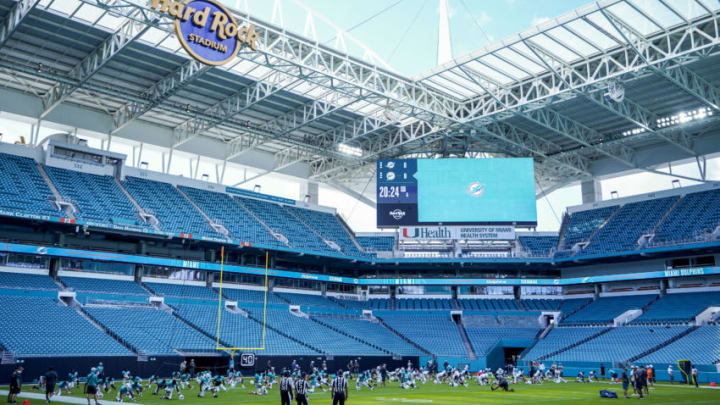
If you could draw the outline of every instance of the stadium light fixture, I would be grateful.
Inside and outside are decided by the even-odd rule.
[[[363,152],[362,148],[342,143],[338,145],[338,151],[344,154],[357,157],[362,157],[363,153]]]
[[[697,109],[679,112],[679,113],[662,117],[656,120],[655,128],[660,129],[672,126],[681,125],[692,121],[701,120],[713,115],[713,110],[708,107],[702,107]],[[640,134],[646,132],[646,129],[642,127],[637,127],[635,128],[626,130],[621,133],[625,137]]]

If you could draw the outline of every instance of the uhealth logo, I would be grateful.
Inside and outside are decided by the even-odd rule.
[[[257,50],[257,42],[259,38],[254,25],[238,27],[232,14],[216,0],[192,0],[185,2],[165,0],[152,0],[151,8],[167,13],[175,18],[175,29],[178,39],[185,50],[194,58],[203,63],[211,65],[222,65],[233,59],[244,43],[254,50]]]

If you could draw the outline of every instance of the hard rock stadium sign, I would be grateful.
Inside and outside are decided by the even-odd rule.
[[[233,59],[242,46],[248,46],[253,50],[257,50],[257,41],[259,37],[254,25],[238,26],[232,14],[216,0],[190,0],[185,2],[165,0],[152,0],[151,7],[175,17],[175,29],[178,39],[185,50],[194,58],[203,63],[211,65],[222,65]]]

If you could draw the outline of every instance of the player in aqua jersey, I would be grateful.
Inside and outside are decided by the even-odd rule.
[[[122,385],[118,391],[116,398],[116,401],[123,402],[123,399],[126,397],[133,401],[135,400],[130,383],[127,383]]]
[[[87,398],[88,405],[91,403],[91,398],[95,399],[95,404],[99,405],[98,388],[98,379],[97,368],[93,367],[87,377],[86,386],[85,390]]]
[[[144,389],[142,383],[142,379],[138,376],[136,376],[133,380],[131,384],[131,390],[132,388],[134,394],[139,397],[142,397],[143,391]]]
[[[265,378],[264,373],[259,373],[261,374],[256,373],[255,376],[255,390],[254,392],[250,392],[250,394],[257,395],[267,395],[268,391],[266,386],[264,382]]]
[[[190,374],[186,373],[182,373],[180,377],[180,385],[182,389],[192,389],[192,385],[190,383]]]
[[[165,380],[164,390],[164,394],[161,396],[161,400],[162,399],[172,400],[173,392],[178,389],[178,387],[177,380],[173,379],[169,379]]]

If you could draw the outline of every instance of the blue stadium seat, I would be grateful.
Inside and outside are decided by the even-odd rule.
[[[101,176],[47,166],[45,170],[62,196],[75,204],[78,211],[74,214],[77,219],[121,226],[130,226],[147,229],[151,227],[141,220],[136,209],[111,176]]]
[[[159,226],[162,230],[175,233],[181,233],[220,238],[224,237],[213,230],[202,215],[173,185],[134,177],[127,177],[123,185],[143,209],[155,215],[159,222]]]
[[[176,350],[190,352],[213,352],[216,344],[206,336],[193,329],[164,310],[147,307],[143,308],[111,307],[86,307],[85,309],[93,318],[112,332],[118,335],[136,349],[151,355],[160,355],[177,354]]]
[[[264,347],[263,354],[270,355],[319,355],[319,352],[277,333],[272,329],[265,329],[265,340],[263,345],[263,329],[262,324],[254,321],[241,314],[222,311],[220,326],[220,341],[232,347],[255,348],[260,348]],[[183,304],[177,306],[178,314],[196,327],[213,336],[217,336],[218,320],[218,310],[216,305],[205,305]]]
[[[496,326],[485,326],[481,327],[471,326],[465,326],[466,333],[475,353],[480,356],[485,356],[495,346],[502,340],[534,340],[539,331],[539,327],[518,327]]]
[[[58,278],[64,285],[78,292],[108,293],[111,294],[136,295],[149,296],[148,292],[133,281],[108,279],[64,276]]]
[[[37,168],[35,160],[29,158],[0,153],[0,208],[10,211],[26,214],[31,214],[51,216],[65,218],[67,217],[63,211],[57,209],[51,202],[55,197]]]
[[[686,194],[677,204],[671,213],[656,229],[652,244],[661,245],[676,242],[684,242],[698,240],[711,233],[720,223],[720,190],[716,189],[708,191]]]
[[[395,240],[394,236],[356,236],[356,239],[361,246],[368,252],[389,252],[393,251],[395,244]]]
[[[199,286],[184,284],[175,284],[152,282],[144,282],[143,284],[149,289],[159,296],[182,298],[191,298],[217,301],[219,297],[216,292],[209,288]]]
[[[54,299],[46,298],[12,297],[0,296],[0,307],[14,309],[3,311],[3,315],[0,320],[0,344],[17,356],[27,357],[50,356],[99,356],[114,355],[118,356],[133,355],[130,351],[97,328],[72,308],[61,304]]]
[[[557,248],[558,242],[558,236],[518,236],[518,240],[524,249],[528,253],[530,257],[549,257],[553,251]]]
[[[367,256],[367,253],[361,251],[353,241],[351,236],[346,228],[341,223],[339,218],[335,215],[328,213],[307,209],[303,209],[295,207],[287,207],[285,208],[301,219],[306,224],[311,227],[325,238],[334,242],[339,246],[344,254],[352,256]]]
[[[613,212],[617,210],[618,206],[607,207],[576,212],[570,215],[567,224],[564,235],[564,245],[559,248],[570,249],[577,243],[586,241],[594,231],[602,225]]]
[[[240,204],[233,198],[226,194],[192,188],[179,185],[179,189],[185,193],[205,214],[215,222],[221,224],[226,227],[233,239],[240,241],[279,247],[285,247],[285,245],[274,238],[263,226],[258,220],[254,217]]]
[[[7,272],[0,272],[0,288],[25,289],[54,290],[59,290],[60,288],[49,276],[43,275],[28,274]]]
[[[300,249],[319,252],[339,253],[332,249],[305,225],[283,208],[282,204],[247,198],[234,197],[244,206],[259,218],[272,230],[285,236],[288,240],[291,246]]]
[[[674,337],[687,329],[687,327],[679,326],[627,326],[614,328],[611,331],[561,353],[548,358],[547,361],[578,362],[601,362],[608,363],[625,361],[637,355]]]
[[[356,336],[368,342],[384,349],[396,355],[411,356],[418,356],[423,354],[422,352],[377,322],[373,322],[362,318],[358,316],[341,316],[323,315],[314,317],[350,335]]]
[[[586,307],[562,320],[562,324],[594,324],[599,325],[612,323],[614,318],[631,309],[641,309],[656,297],[656,295],[633,295],[629,296],[600,297]]]
[[[704,325],[693,331],[681,338],[637,360],[642,363],[663,363],[676,364],[677,360],[685,359],[689,360],[694,364],[714,364],[720,361],[720,326],[716,325]]]
[[[385,311],[381,311],[375,315],[381,319],[389,326],[404,336],[437,356],[464,357],[468,356],[457,325],[450,317],[449,312],[442,314],[435,314],[431,312],[423,312],[419,311],[402,313]]]
[[[661,298],[648,307],[647,311],[633,321],[633,323],[683,323],[692,321],[697,315],[708,307],[713,306],[720,306],[720,293],[716,292],[704,292],[702,293],[671,293]]]
[[[668,198],[652,199],[623,205],[593,237],[588,246],[583,249],[583,254],[596,254],[601,253],[634,250],[639,248],[638,240],[642,236],[651,232],[679,197],[666,197]]]

